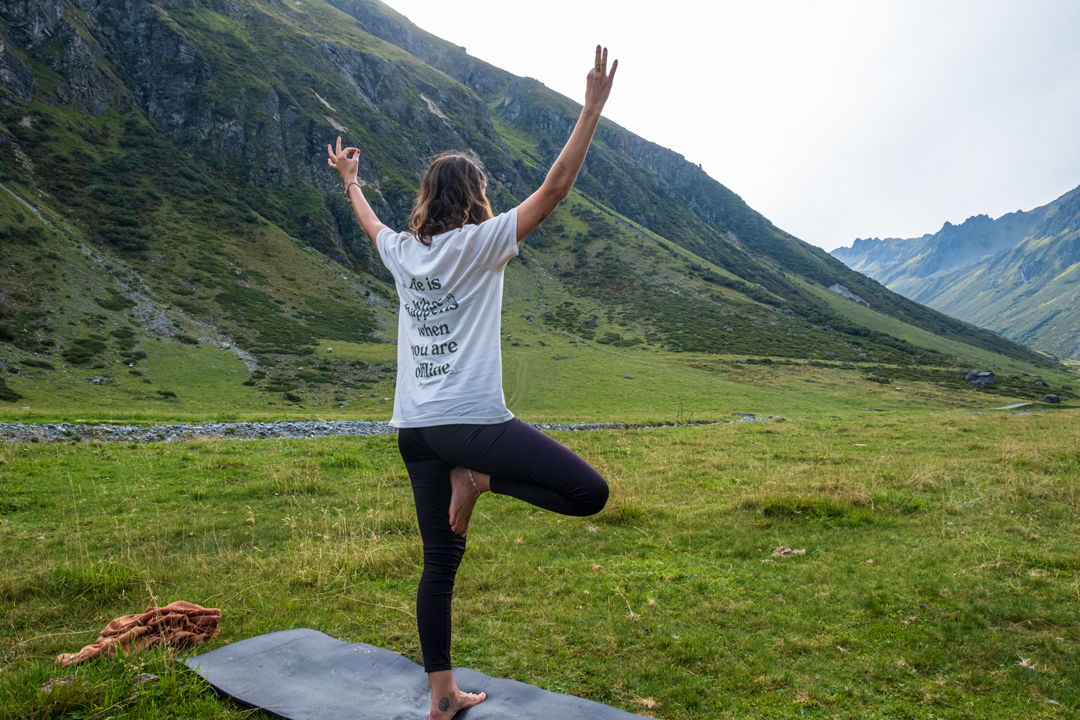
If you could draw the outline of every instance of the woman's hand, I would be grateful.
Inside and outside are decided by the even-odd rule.
[[[613,81],[618,65],[618,60],[613,61],[610,72],[607,71],[608,49],[597,45],[595,52],[595,59],[594,66],[587,75],[587,84],[584,105],[585,110],[590,110],[598,112],[602,111],[610,93]]]
[[[373,242],[377,242],[378,233],[386,226],[381,223],[368,203],[360,189],[353,191],[352,184],[356,184],[358,188],[361,184],[358,180],[359,149],[354,147],[341,148],[341,139],[339,135],[336,144],[336,150],[328,144],[328,162],[329,166],[339,171],[345,186],[345,193],[352,205],[355,214],[363,230]]]
[[[343,182],[347,184],[357,180],[359,156],[359,152],[358,148],[352,147],[341,148],[341,136],[337,136],[336,151],[328,144],[328,165],[340,172]]]

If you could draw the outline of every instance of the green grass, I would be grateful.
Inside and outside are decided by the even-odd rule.
[[[780,358],[768,365],[748,356],[671,352],[649,342],[625,348],[588,341],[515,313],[529,301],[508,306],[504,321],[503,386],[509,409],[530,422],[617,422],[648,424],[728,420],[733,413],[812,418],[876,411],[936,411],[951,408],[989,409],[1020,401],[1036,401],[1074,376],[1062,373],[1044,375],[1053,387],[1036,387],[1029,376],[1019,376],[982,391],[973,389],[956,373],[966,369],[792,361]],[[20,364],[18,375],[6,375],[7,388],[22,397],[0,405],[0,422],[199,422],[219,420],[271,421],[279,419],[387,420],[391,414],[396,356],[396,344],[322,340],[312,355],[284,361],[248,386],[249,371],[234,353],[205,344],[191,346],[172,341],[146,340],[140,345],[148,357],[136,363],[136,373],[114,360],[102,368],[71,366],[49,370]],[[88,380],[104,374],[111,382],[94,386]],[[299,403],[283,399],[284,391],[301,397]],[[162,398],[158,391],[175,391],[177,398]],[[884,375],[886,384],[866,380]],[[514,272],[508,284],[524,277]]]
[[[610,479],[614,492],[606,511],[591,519],[562,518],[496,495],[482,498],[456,590],[454,663],[662,718],[892,717],[897,718],[1073,717],[1080,707],[1080,673],[1074,659],[1080,644],[1080,456],[1075,412],[1060,410],[1020,415],[924,411],[678,429],[558,434]],[[411,602],[422,563],[409,486],[392,437],[263,442],[220,441],[137,446],[107,445],[0,445],[4,473],[0,499],[0,717],[242,717],[169,661],[190,651],[175,649],[59,670],[54,655],[83,647],[113,617],[177,599],[223,608],[222,635],[203,650],[257,634],[308,626],[345,640],[376,644],[420,660]],[[157,690],[133,691],[130,677],[143,669],[163,675]],[[39,684],[69,673],[78,684],[40,695]],[[771,549],[781,546],[807,550],[805,555],[774,559]]]
[[[136,376],[127,365],[114,361],[102,368],[71,366],[48,370],[22,366],[19,376],[7,375],[8,387],[22,397],[1,406],[0,421],[35,422],[105,422],[147,424],[156,422],[265,421],[287,418],[368,419],[389,420],[393,405],[382,398],[393,398],[394,378],[388,369],[395,360],[396,346],[389,344],[358,344],[323,340],[317,349],[321,358],[300,358],[296,367],[307,367],[327,357],[349,370],[349,376],[361,380],[364,374],[375,377],[375,381],[306,385],[299,390],[303,401],[295,403],[284,400],[281,392],[270,392],[259,387],[243,385],[251,377],[244,363],[232,352],[204,344],[196,346],[158,339],[144,341],[140,347],[147,352],[147,358],[136,363]],[[110,379],[106,385],[94,385],[89,380],[102,375]],[[337,408],[336,397],[346,397],[347,408]],[[159,391],[174,392],[175,398],[162,397]],[[305,373],[290,366],[290,374]],[[383,368],[377,372],[366,370],[368,366]],[[271,380],[259,380],[259,385],[270,385]],[[359,362],[361,371],[351,367]]]
[[[796,280],[805,290],[818,296],[837,312],[854,324],[870,327],[949,357],[965,359],[969,362],[978,362],[989,368],[999,368],[1014,372],[1030,370],[1030,364],[935,334],[878,312],[823,288]]]

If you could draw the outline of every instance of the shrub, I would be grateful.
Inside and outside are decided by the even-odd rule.
[[[296,374],[296,378],[307,383],[337,383],[336,379],[330,374],[326,372],[303,371]]]
[[[117,312],[123,311],[135,306],[136,303],[127,298],[112,288],[108,288],[109,297],[102,299],[96,299],[97,304],[104,309]]]
[[[15,402],[23,397],[7,386],[6,382],[3,377],[0,377],[0,401],[11,402]]]
[[[12,243],[28,245],[37,245],[44,235],[42,228],[38,226],[20,227],[6,225],[0,228],[0,241],[12,242]]]
[[[75,341],[65,349],[63,356],[67,361],[73,364],[82,364],[90,361],[95,356],[103,352],[107,349],[105,342],[92,336],[89,336]]]

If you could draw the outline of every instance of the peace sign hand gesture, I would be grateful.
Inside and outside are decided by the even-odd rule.
[[[618,65],[618,60],[614,60],[609,73],[607,69],[608,57],[608,49],[596,45],[594,66],[589,72],[586,79],[587,83],[584,106],[586,110],[602,111],[611,91],[613,81]]]

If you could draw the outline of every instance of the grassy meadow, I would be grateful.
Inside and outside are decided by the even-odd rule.
[[[477,507],[455,599],[454,663],[659,718],[1067,718],[1080,711],[1080,434],[1074,410],[1050,408],[1023,413],[896,408],[886,413],[844,408],[812,417],[698,427],[554,434],[597,466],[614,488],[606,511],[594,518],[561,518],[507,498],[486,495]],[[180,599],[223,609],[222,634],[207,649],[262,633],[309,626],[344,640],[372,643],[420,660],[412,603],[422,561],[408,482],[392,436],[257,442],[218,441],[140,445],[66,444],[0,445],[0,718],[209,718],[250,716],[207,690],[174,662],[192,651],[171,648],[61,670],[53,658],[91,642],[110,618]],[[132,676],[147,671],[162,676],[157,687],[133,688]],[[41,693],[40,685],[60,675],[74,675],[74,682]],[[806,553],[773,557],[780,545]]]

